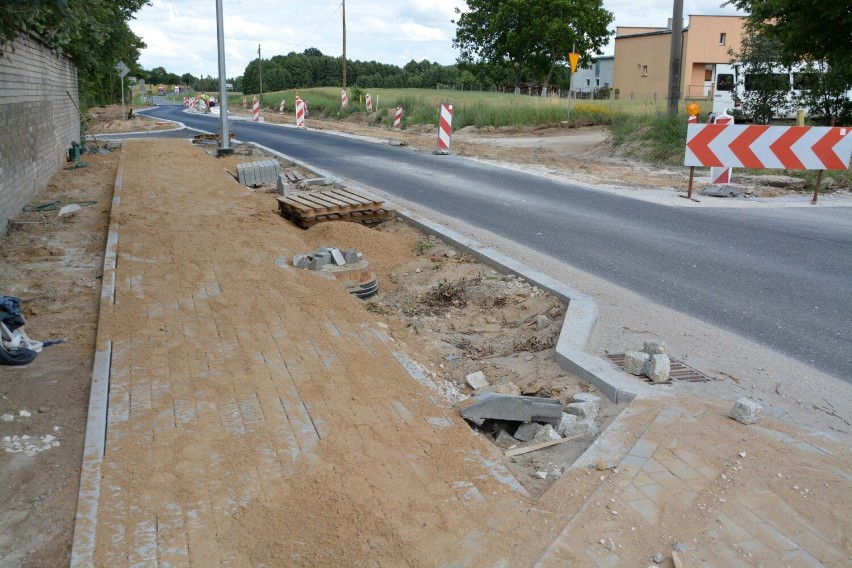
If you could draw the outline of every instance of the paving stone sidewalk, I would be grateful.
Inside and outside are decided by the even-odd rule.
[[[658,549],[670,563],[672,543],[679,542],[689,566],[838,566],[850,564],[850,462],[848,448],[831,439],[769,425],[743,426],[727,418],[725,409],[692,400],[635,401],[576,468],[570,470],[538,500],[531,499],[502,465],[494,447],[473,433],[431,383],[428,371],[409,360],[368,311],[338,283],[286,266],[293,253],[309,250],[304,232],[276,217],[270,196],[240,188],[216,160],[184,141],[129,141],[124,145],[120,190],[112,214],[116,293],[103,299],[97,348],[111,354],[105,455],[84,465],[98,467],[95,486],[83,483],[87,498],[80,508],[96,522],[80,522],[78,566],[288,566],[292,565],[471,566],[640,566]],[[595,470],[595,455],[610,456],[617,469]],[[781,463],[810,476],[790,478]]]

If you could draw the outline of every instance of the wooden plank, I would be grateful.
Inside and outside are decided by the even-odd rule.
[[[510,457],[524,454],[560,444],[580,438],[587,434],[579,434],[570,437],[562,438],[558,440],[553,440],[529,446],[507,450],[503,453],[506,457]]]

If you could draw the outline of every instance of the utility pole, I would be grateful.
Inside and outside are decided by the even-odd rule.
[[[668,112],[673,115],[678,113],[678,109],[680,96],[682,45],[683,5],[683,0],[674,0],[671,30],[672,34],[671,40],[670,61],[668,92]]]
[[[259,43],[258,49],[259,71],[259,88],[260,92],[259,97],[262,102],[262,94],[263,93],[262,86],[262,63],[261,50],[261,46]]]
[[[346,21],[345,4],[345,0],[342,0],[343,33],[342,37],[343,39],[343,45],[342,68],[342,89],[345,91],[347,87],[346,59]]]
[[[218,59],[219,75],[219,90],[220,130],[221,134],[219,147],[216,154],[220,156],[233,154],[233,148],[230,147],[230,126],[228,118],[228,103],[226,83],[223,19],[222,0],[216,0],[217,26]]]

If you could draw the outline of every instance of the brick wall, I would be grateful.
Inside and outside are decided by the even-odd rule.
[[[58,57],[36,40],[28,36],[19,36],[13,44],[14,51],[7,45],[0,59],[0,231],[5,232],[8,220],[43,189],[57,170],[65,165],[65,153],[72,140],[80,140],[80,122],[78,113],[66,91],[78,102],[79,98],[76,67],[70,59]]]

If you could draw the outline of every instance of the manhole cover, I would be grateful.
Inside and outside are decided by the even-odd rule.
[[[691,382],[709,382],[713,379],[679,361],[674,359],[670,359],[671,370],[670,373],[670,379],[666,381],[658,383],[651,381],[648,377],[640,376],[638,378],[652,385],[667,384],[671,384],[673,380]],[[615,366],[624,371],[625,354],[607,354],[606,356]]]

